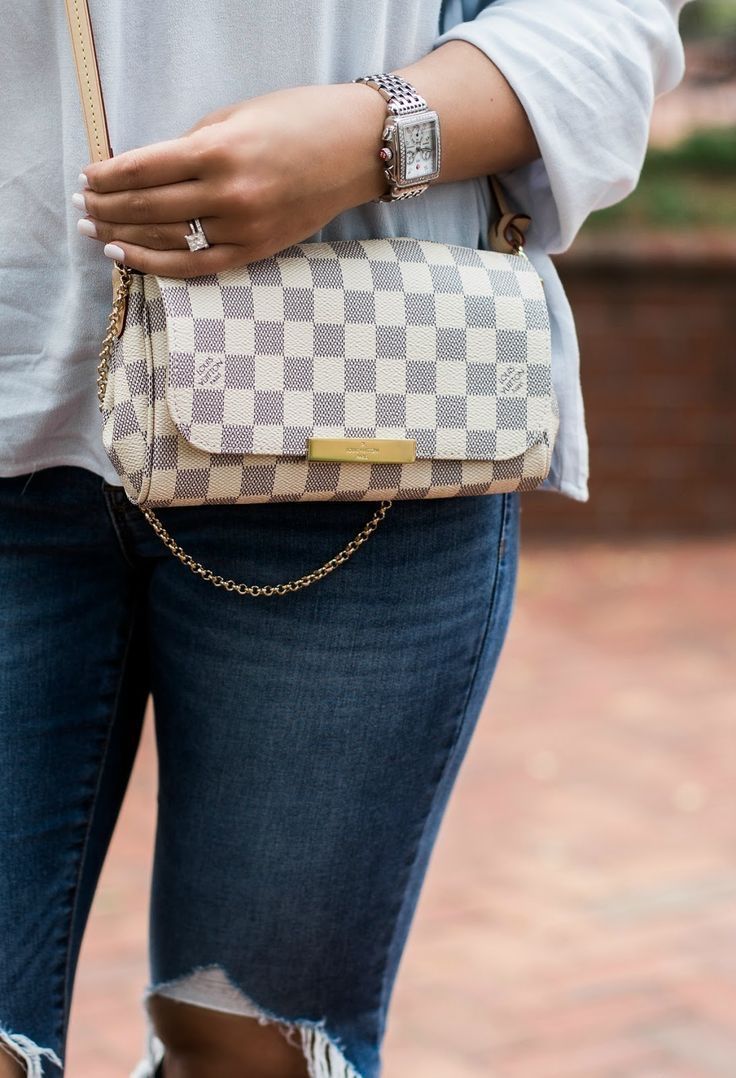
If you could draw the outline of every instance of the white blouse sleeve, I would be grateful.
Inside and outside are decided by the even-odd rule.
[[[485,53],[500,70],[520,99],[539,143],[540,159],[497,175],[515,207],[533,216],[528,240],[552,255],[566,250],[590,212],[624,199],[636,186],[646,152],[654,98],[676,87],[684,74],[684,51],[678,28],[679,12],[687,0],[490,0],[446,0],[440,36],[433,42],[433,49],[454,38],[468,41]]]

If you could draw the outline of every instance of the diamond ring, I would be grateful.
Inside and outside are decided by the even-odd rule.
[[[196,251],[208,248],[210,245],[204,232],[199,218],[196,218],[188,222],[191,233],[185,234],[185,238],[189,247],[190,251]]]

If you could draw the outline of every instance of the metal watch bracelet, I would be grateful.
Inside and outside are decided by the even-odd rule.
[[[365,83],[379,92],[386,102],[388,114],[382,133],[379,155],[384,164],[383,170],[388,184],[388,191],[372,200],[376,202],[390,202],[418,196],[427,190],[431,181],[439,175],[441,150],[440,143],[439,120],[437,113],[429,109],[427,102],[407,80],[393,73],[379,73],[353,78],[354,83]],[[404,117],[426,112],[426,118],[435,123],[436,151],[435,167],[430,177],[411,183],[400,183],[397,171],[401,133],[396,124],[391,123],[392,117]]]

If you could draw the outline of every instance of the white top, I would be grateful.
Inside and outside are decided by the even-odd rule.
[[[635,186],[646,150],[653,98],[680,82],[685,64],[676,20],[685,0],[312,0],[155,0],[90,0],[113,151],[176,137],[216,107],[291,85],[350,81],[354,76],[404,67],[452,37],[467,40],[487,54],[508,80],[526,109],[540,146],[542,159],[498,175],[513,205],[533,216],[525,248],[544,280],[552,319],[553,378],[562,417],[547,487],[581,501],[587,500],[588,450],[579,378],[578,348],[571,311],[549,254],[565,251],[590,211],[622,200]],[[59,464],[81,465],[120,484],[102,446],[95,380],[96,359],[110,310],[110,265],[97,242],[78,235],[71,197],[88,156],[63,0],[0,0],[0,63],[4,98],[0,118],[0,215],[0,475],[11,476]],[[340,215],[308,240],[404,235],[485,248],[490,200],[487,179],[433,185],[423,196],[394,204],[370,203]]]

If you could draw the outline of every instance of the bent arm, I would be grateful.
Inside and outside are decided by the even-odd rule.
[[[442,182],[496,172],[518,208],[533,215],[535,242],[552,254],[566,249],[590,212],[624,199],[636,186],[646,151],[654,98],[676,86],[684,74],[684,52],[678,29],[679,12],[687,0],[496,0],[484,4],[474,0],[450,0],[446,10],[448,27],[437,37],[431,54],[399,70],[441,115],[443,143]],[[450,49],[455,42],[465,44],[465,48]]]
[[[496,173],[513,209],[532,215],[528,244],[554,254],[566,248],[590,211],[621,200],[635,187],[646,150],[654,96],[675,86],[684,72],[683,49],[677,26],[681,0],[448,0],[452,15],[475,14],[440,33],[428,55],[399,70],[441,115],[443,155],[440,183]],[[106,243],[105,253],[142,271],[174,276],[204,275],[263,258],[314,233],[341,212],[375,198],[386,189],[385,179],[377,151],[386,102],[371,87],[350,83],[288,87],[217,110],[179,138],[135,149],[83,168],[88,183],[81,200],[96,241]],[[193,254],[186,249],[184,221],[205,216],[211,247]]]

